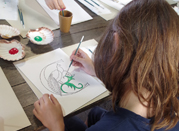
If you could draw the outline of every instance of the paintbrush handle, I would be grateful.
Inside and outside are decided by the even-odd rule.
[[[22,21],[21,18],[21,14],[18,6],[17,5],[18,9],[18,12],[20,20],[21,21]]]
[[[80,46],[84,38],[84,36],[82,36],[82,38],[76,50],[74,55],[76,55],[76,53],[77,53]],[[73,62],[73,60],[71,60],[71,62],[69,66],[69,68],[70,68]],[[69,69],[68,68],[68,70],[69,70]]]
[[[105,9],[103,7],[93,0],[91,0],[94,4],[95,2],[95,4],[103,9]]]
[[[62,8],[61,11],[62,9],[62,14],[64,17],[64,12]]]
[[[83,0],[92,6],[95,7],[95,6],[86,0]]]

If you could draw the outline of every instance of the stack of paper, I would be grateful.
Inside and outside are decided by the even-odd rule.
[[[1,116],[0,124],[1,128],[0,126],[1,131],[4,128],[4,131],[15,131],[26,127],[30,125],[31,125],[26,115],[17,98],[12,89],[3,72],[1,68],[0,69],[0,84],[1,82],[0,91],[0,118]],[[4,126],[3,128],[2,125],[4,122]]]

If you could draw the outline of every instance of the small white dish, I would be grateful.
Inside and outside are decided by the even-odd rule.
[[[35,30],[31,30],[27,33],[26,37],[27,35],[27,39],[28,37],[32,43],[39,45],[44,45],[48,44],[52,42],[54,38],[54,34],[53,31],[45,27],[40,27],[42,28],[39,28]]]
[[[0,58],[4,59],[5,60],[12,61],[16,61],[21,59],[25,57],[25,50],[23,46],[21,45],[19,41],[15,40],[10,41],[4,40],[0,40]]]
[[[8,39],[13,37],[18,36],[20,35],[20,31],[13,27],[6,25],[0,25],[0,36],[5,39]]]

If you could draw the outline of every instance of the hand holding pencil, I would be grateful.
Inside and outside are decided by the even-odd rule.
[[[90,57],[83,51],[80,49],[78,49],[78,51],[76,55],[75,56],[75,52],[76,50],[73,51],[70,57],[70,60],[74,60],[73,61],[72,65],[80,68],[88,74],[94,76],[96,76],[94,68],[94,64]]]

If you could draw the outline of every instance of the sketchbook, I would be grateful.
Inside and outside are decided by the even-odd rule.
[[[39,97],[43,96],[41,95],[46,93],[50,94],[54,94],[55,96],[61,104],[63,109],[64,116],[74,111],[82,106],[88,102],[89,102],[98,96],[106,92],[106,88],[98,81],[91,76],[87,74],[80,69],[79,68],[71,67],[70,68],[69,72],[66,72],[71,61],[70,62],[69,56],[60,49],[58,49],[51,52],[43,54],[31,59],[13,63],[15,64],[15,65],[21,73],[26,76],[29,81],[38,89],[38,97]],[[29,69],[29,68],[34,69],[33,74]],[[109,93],[106,94],[109,95]]]
[[[31,125],[22,107],[17,98],[10,85],[1,68],[0,69],[0,84],[1,82],[0,91],[1,89],[0,94],[0,131],[4,130],[5,131],[14,131],[19,130],[26,127]]]

